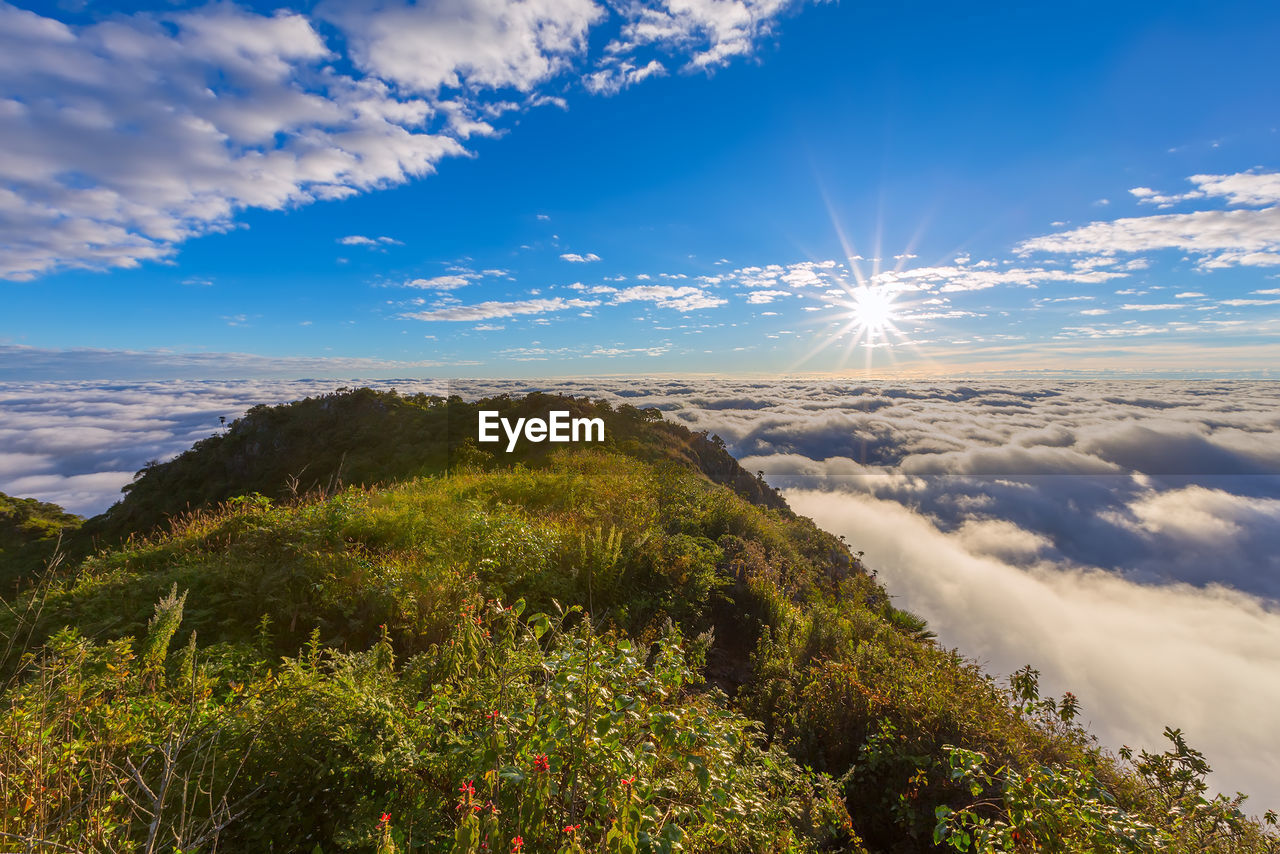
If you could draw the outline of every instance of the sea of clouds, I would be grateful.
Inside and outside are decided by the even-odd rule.
[[[538,388],[659,407],[673,421],[720,435],[744,465],[784,491],[792,506],[861,550],[899,605],[924,616],[941,639],[1004,675],[1028,663],[1040,669],[1048,691],[1074,690],[1104,745],[1159,748],[1164,725],[1180,727],[1213,764],[1216,788],[1251,793],[1254,812],[1280,802],[1280,554],[1280,388],[1272,382],[1159,380],[911,382],[685,379],[542,382],[480,381],[376,381],[373,386],[473,396]],[[0,383],[0,492],[49,500],[84,515],[104,510],[148,460],[170,458],[255,404],[279,402],[365,382],[326,380]]]

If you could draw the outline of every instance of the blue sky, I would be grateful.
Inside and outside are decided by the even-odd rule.
[[[1267,374],[1280,356],[1280,59],[1280,9],[1268,3],[993,4],[961,14],[952,3],[802,3],[783,0],[666,0],[612,5],[594,0],[447,0],[419,5],[336,1],[289,6],[161,3],[117,9],[101,3],[0,4],[0,207],[1,377],[210,374],[505,376],[690,372],[962,374],[983,370]]]

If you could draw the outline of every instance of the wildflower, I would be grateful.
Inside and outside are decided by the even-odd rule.
[[[581,828],[582,824],[577,824],[575,825],[568,825],[563,828],[563,832],[567,834],[572,834],[577,832]]]
[[[512,840],[512,845],[511,854],[520,854],[523,849],[524,842],[521,836],[517,835]]]
[[[459,791],[470,797],[475,795],[475,790],[472,781],[464,781],[459,788]]]
[[[625,786],[629,786],[635,782],[636,778],[634,775],[630,777],[625,777],[620,779],[620,785]]]
[[[384,812],[381,815],[379,822],[379,827],[384,828],[388,826],[390,821],[390,815]]]
[[[534,767],[535,771],[544,773],[549,771],[549,757],[544,753],[540,753],[534,756]]]

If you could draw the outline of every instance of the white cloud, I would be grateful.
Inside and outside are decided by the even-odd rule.
[[[0,259],[0,277],[26,278],[61,267],[106,268],[168,258],[177,243],[195,235],[229,228],[238,209],[274,209],[344,196],[429,173],[440,159],[463,151],[456,139],[425,129],[434,108],[423,100],[398,100],[382,82],[340,76],[326,66],[333,56],[307,18],[290,12],[267,16],[220,4],[164,16],[135,15],[76,29],[0,2],[0,82],[11,96],[0,104],[6,128],[5,150],[0,157],[0,223],[11,237]]]
[[[1157,747],[1162,726],[1182,727],[1193,745],[1206,752],[1217,771],[1210,783],[1254,793],[1257,807],[1269,807],[1277,792],[1280,747],[1264,737],[1280,703],[1280,656],[1268,651],[1280,648],[1280,614],[1256,598],[1220,587],[1198,589],[1185,585],[1150,586],[1137,584],[1110,573],[1039,564],[1028,570],[1008,562],[1009,557],[1037,556],[1045,546],[1041,539],[1004,521],[989,531],[965,526],[949,537],[929,519],[896,502],[825,492],[787,492],[793,507],[827,529],[846,535],[881,571],[881,578],[900,603],[925,617],[944,643],[957,646],[1004,674],[1029,663],[1043,671],[1047,691],[1071,690],[1082,699],[1085,718],[1106,744]]]
[[[574,308],[587,308],[600,305],[599,300],[567,299],[557,297],[550,299],[533,299],[507,302],[499,301],[487,301],[479,304],[454,306],[419,312],[404,313],[401,317],[425,321],[479,321],[523,315],[538,314],[561,311]]]
[[[605,15],[605,10],[590,0],[445,0],[413,4],[391,0],[324,2],[318,7],[319,16],[341,27],[349,42],[351,58],[363,71],[420,94],[433,95],[443,88],[514,89],[523,93],[566,70],[585,49],[588,29]]]
[[[652,302],[660,307],[673,309],[683,312],[701,309],[713,308],[726,304],[726,300],[713,296],[698,288],[690,286],[676,287],[661,285],[628,287],[617,292],[611,303],[615,305],[638,301]]]
[[[663,355],[671,349],[666,343],[652,346],[633,348],[611,347],[598,347],[586,354],[592,356],[613,358],[623,356],[634,356],[639,355],[655,357]]]
[[[1021,267],[1001,271],[975,264],[963,266],[959,265],[922,267],[898,271],[884,271],[871,278],[871,284],[898,290],[930,290],[936,288],[945,293],[984,290],[999,286],[1020,286],[1025,287],[1048,282],[1065,282],[1085,284],[1096,284],[1127,276],[1124,272],[1104,270],[1061,270],[1032,267]]]
[[[618,292],[618,289],[614,287],[601,285],[593,286],[587,286],[579,282],[568,285],[567,288],[580,292],[594,295],[609,294],[614,294]]]
[[[643,66],[637,67],[630,62],[618,61],[585,76],[584,84],[588,91],[598,94],[613,95],[652,76],[664,76],[667,72],[662,63],[655,59]]]
[[[1280,202],[1280,173],[1255,171],[1223,175],[1212,175],[1204,174],[1191,176],[1188,180],[1196,185],[1196,189],[1180,194],[1162,194],[1144,186],[1129,190],[1141,203],[1154,204],[1160,207],[1168,207],[1183,201],[1213,197],[1225,198],[1228,204],[1260,206]]]
[[[779,297],[791,296],[791,292],[779,290],[757,290],[748,293],[747,300],[748,304],[769,304]]]
[[[1188,199],[1223,198],[1231,205],[1273,205],[1260,209],[1208,210],[1094,222],[1082,227],[1025,241],[1016,248],[1021,255],[1037,252],[1093,255],[1177,249],[1195,255],[1202,270],[1236,266],[1280,266],[1280,198],[1280,173],[1247,172],[1230,175],[1198,175],[1191,178],[1198,188],[1190,193],[1174,196],[1162,196],[1147,188],[1135,188],[1132,192],[1142,201],[1166,205]]]
[[[600,261],[602,259],[594,253],[588,253],[584,255],[573,253],[560,254],[560,259],[573,263],[584,263]]]
[[[706,69],[722,65],[733,57],[751,54],[758,40],[772,33],[776,17],[791,5],[790,0],[666,0],[651,6],[636,2],[619,7],[627,20],[619,37],[608,45],[605,53],[618,57],[628,57],[647,45],[678,46],[691,55],[685,70]]]
[[[401,241],[388,237],[384,236],[373,238],[361,235],[352,235],[341,238],[338,242],[343,245],[354,246],[376,247],[390,245],[404,245]]]
[[[420,4],[391,0],[327,0],[310,14],[285,10],[265,15],[221,1],[188,10],[116,14],[89,25],[75,26],[0,2],[0,119],[6,130],[0,157],[0,229],[8,235],[0,257],[0,278],[27,279],[59,269],[107,269],[169,259],[184,240],[233,227],[245,209],[277,210],[376,190],[431,174],[443,158],[466,154],[465,139],[499,133],[493,122],[506,114],[544,104],[568,105],[563,96],[537,90],[590,69],[583,87],[607,93],[662,73],[661,61],[631,57],[641,46],[687,59],[691,67],[711,67],[748,52],[786,4],[777,0],[653,0],[622,5],[614,15],[594,0],[442,0]],[[593,61],[587,54],[591,28],[622,16],[625,36]]]
[[[1238,298],[1218,301],[1220,305],[1235,307],[1248,306],[1263,306],[1280,304],[1280,299],[1257,299]]]
[[[403,282],[402,287],[442,291],[452,290],[469,285],[476,276],[465,274],[450,274],[429,278],[417,278]]]
[[[496,268],[484,269],[479,272],[466,266],[454,265],[447,268],[446,274],[432,277],[421,277],[394,284],[384,283],[384,286],[409,288],[442,292],[455,290],[466,286],[482,278],[512,278],[508,270]]]

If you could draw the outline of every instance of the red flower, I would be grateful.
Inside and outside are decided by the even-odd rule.
[[[567,834],[575,833],[581,828],[582,824],[578,824],[574,825],[568,825],[563,828],[563,832]]]
[[[620,783],[623,786],[629,786],[635,782],[636,778],[633,774],[634,776],[621,778]]]
[[[524,842],[521,836],[517,835],[512,840],[512,854],[518,854],[522,851]]]
[[[534,767],[535,771],[542,772],[544,773],[549,771],[549,759],[547,755],[543,753],[540,753],[534,756]]]
[[[379,827],[386,827],[389,823],[391,818],[389,814],[384,812],[381,815],[379,822]]]

